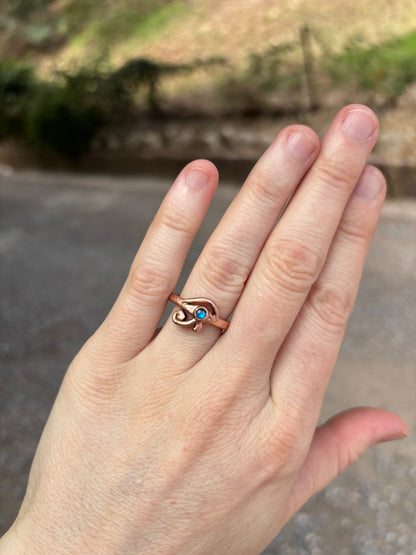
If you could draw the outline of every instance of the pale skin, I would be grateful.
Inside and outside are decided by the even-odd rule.
[[[71,363],[43,433],[32,466],[26,496],[14,525],[0,542],[0,553],[199,554],[257,554],[269,543],[294,513],[308,500],[375,443],[405,437],[408,428],[400,417],[386,410],[364,407],[342,412],[317,428],[321,404],[358,288],[363,266],[378,220],[387,187],[381,173],[365,163],[378,135],[376,115],[362,105],[347,106],[335,117],[321,143],[312,129],[297,125],[284,129],[259,161],[203,249],[180,296],[212,298],[225,320],[233,312],[231,324],[225,334],[207,324],[199,334],[175,325],[170,319],[157,335],[157,325],[179,277],[187,253],[215,191],[218,179],[216,168],[206,160],[192,162],[181,172],[163,201],[134,260],[124,286],[109,315]],[[289,204],[276,225],[276,220],[290,198]]]

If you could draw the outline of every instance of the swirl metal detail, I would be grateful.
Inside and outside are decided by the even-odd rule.
[[[172,313],[172,319],[175,324],[185,327],[192,327],[194,332],[200,332],[204,324],[210,324],[224,330],[228,328],[229,322],[221,319],[219,316],[219,310],[215,303],[208,299],[204,298],[199,298],[183,299],[174,293],[171,293],[169,300],[179,307]]]

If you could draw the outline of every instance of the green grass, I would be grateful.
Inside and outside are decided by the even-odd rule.
[[[187,9],[185,2],[177,1],[161,7],[150,14],[144,20],[140,21],[136,29],[135,35],[142,40],[147,40],[152,37],[163,31],[167,25],[185,13]]]
[[[108,50],[118,44],[134,39],[140,42],[148,40],[161,33],[173,21],[185,13],[187,7],[185,3],[181,1],[166,3],[159,0],[151,3],[152,7],[144,5],[141,9],[129,7],[117,10],[103,18],[98,18],[83,29],[81,33],[73,37],[71,41],[71,46],[77,49],[91,47],[98,51]]]
[[[407,85],[416,80],[416,30],[386,43],[369,47],[364,47],[359,44],[350,44],[342,54],[329,59],[326,65],[335,83],[342,83],[354,80],[362,89],[378,91],[390,98],[395,98],[401,94]]]

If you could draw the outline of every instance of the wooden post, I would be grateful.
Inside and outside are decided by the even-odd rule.
[[[314,110],[318,109],[320,105],[318,97],[314,61],[312,50],[311,30],[306,24],[300,28],[300,40],[302,49],[304,66],[304,70],[308,104],[309,110]]]

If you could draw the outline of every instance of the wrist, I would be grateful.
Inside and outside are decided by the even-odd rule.
[[[17,528],[16,524],[13,524],[11,528],[0,538],[0,555],[23,555],[33,551],[33,546],[30,546],[24,542]]]

